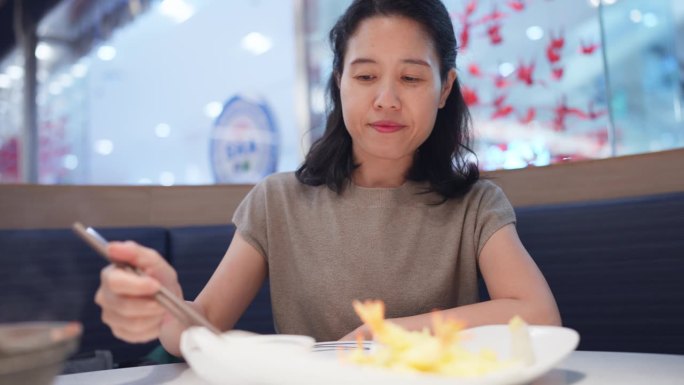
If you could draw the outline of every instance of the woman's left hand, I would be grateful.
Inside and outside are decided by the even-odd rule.
[[[356,341],[359,335],[361,336],[363,340],[372,340],[372,334],[365,324],[360,326],[340,339],[340,341]]]

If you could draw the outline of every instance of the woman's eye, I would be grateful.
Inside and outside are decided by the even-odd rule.
[[[421,79],[416,77],[410,76],[403,76],[402,79],[407,82],[412,83],[416,83],[421,81]]]
[[[359,75],[355,76],[355,79],[362,81],[370,81],[375,79],[375,76],[371,75]]]

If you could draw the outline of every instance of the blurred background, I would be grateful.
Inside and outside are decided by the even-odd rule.
[[[326,106],[325,87],[331,71],[331,55],[326,34],[351,1],[347,0],[0,0],[0,183],[178,185],[253,183],[273,172],[295,170],[312,142],[322,135]],[[444,0],[453,20],[459,47],[457,63],[462,89],[473,114],[477,160],[482,170],[510,169],[666,150],[684,146],[684,0]]]

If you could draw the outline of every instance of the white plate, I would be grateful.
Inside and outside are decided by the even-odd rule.
[[[197,375],[207,381],[217,384],[353,384],[367,383],[394,385],[511,385],[529,382],[550,370],[575,349],[579,341],[579,335],[573,329],[545,326],[528,326],[535,355],[535,364],[528,366],[471,379],[409,373],[399,373],[384,369],[372,368],[340,363],[336,352],[328,350],[316,353],[312,338],[299,336],[255,336],[238,332],[229,332],[219,338],[204,328],[189,328],[181,337],[181,350],[187,362]],[[510,332],[507,325],[492,325],[474,328],[463,331],[469,336],[462,339],[461,344],[468,349],[478,350],[484,348],[494,350],[502,360],[510,356]]]

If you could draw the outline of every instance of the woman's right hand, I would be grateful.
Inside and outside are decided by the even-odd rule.
[[[109,326],[115,336],[128,342],[137,343],[145,342],[159,338],[161,325],[171,319],[164,308],[155,300],[154,296],[159,290],[160,286],[164,286],[182,299],[182,291],[178,281],[176,272],[161,255],[152,249],[144,247],[132,241],[124,242],[110,242],[107,249],[111,260],[117,262],[125,262],[138,268],[144,272],[147,276],[139,276],[112,265],[105,267],[101,273],[101,282],[95,296],[95,301],[102,309],[102,321]]]

